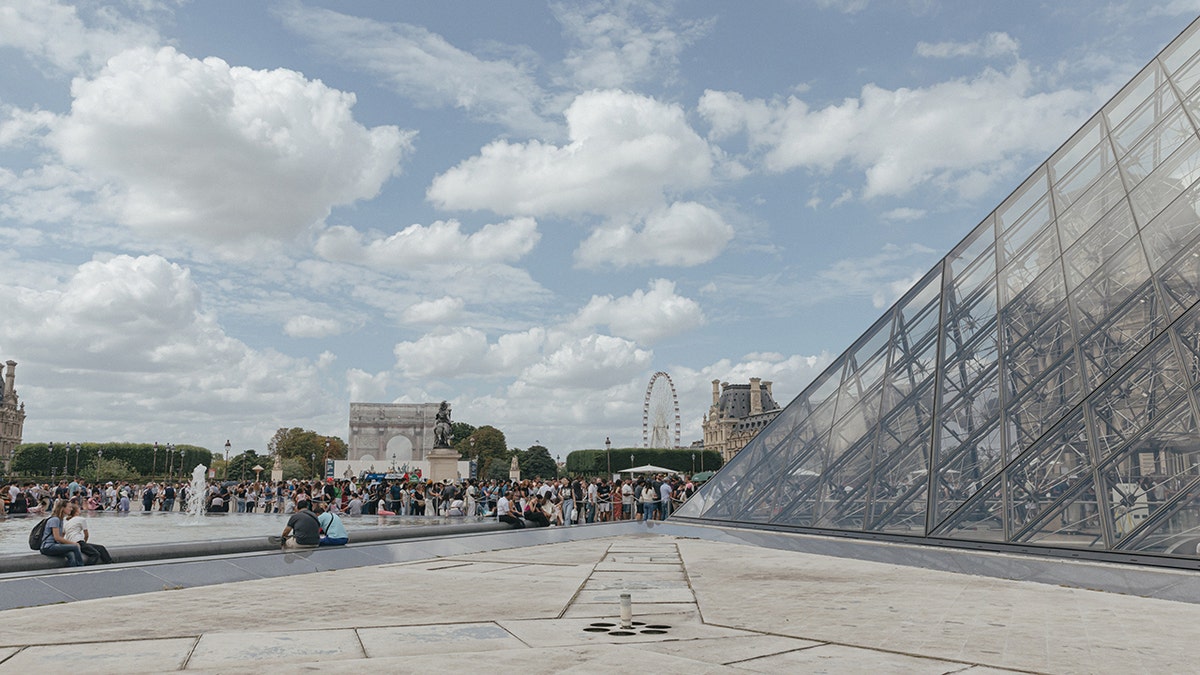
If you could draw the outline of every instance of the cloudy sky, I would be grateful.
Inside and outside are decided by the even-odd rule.
[[[776,398],[785,404],[1200,11],[1198,0],[997,2],[833,0],[730,2],[382,2],[133,0],[66,4],[47,0],[0,0],[0,359],[16,359],[18,392],[27,406],[26,441],[157,441],[263,450],[275,428],[299,426],[346,438],[348,403],[451,401],[456,421],[498,426],[516,448],[540,442],[557,455],[581,448],[640,444],[643,394],[654,371],[669,371],[680,396],[684,445],[700,438],[712,380],[773,379]]]

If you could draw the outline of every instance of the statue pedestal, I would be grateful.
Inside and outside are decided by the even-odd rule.
[[[459,480],[457,463],[460,457],[459,452],[451,448],[434,448],[425,455],[430,467],[428,478],[434,482],[442,482],[448,479],[454,483]]]

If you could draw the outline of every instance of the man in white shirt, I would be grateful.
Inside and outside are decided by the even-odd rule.
[[[521,518],[513,516],[511,512],[512,505],[507,496],[502,494],[497,503],[497,513],[499,521],[507,523],[515,529],[524,528],[524,522]]]

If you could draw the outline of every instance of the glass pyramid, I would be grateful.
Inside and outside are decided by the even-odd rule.
[[[1197,557],[1200,547],[1200,176],[1200,20],[1183,32],[1040,167],[675,514],[675,518],[966,542]]]

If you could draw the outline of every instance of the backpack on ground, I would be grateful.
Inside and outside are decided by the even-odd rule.
[[[29,536],[29,544],[31,550],[39,551],[44,537],[46,524],[50,517],[47,517],[38,522],[32,529]]]

